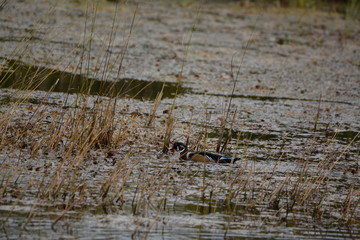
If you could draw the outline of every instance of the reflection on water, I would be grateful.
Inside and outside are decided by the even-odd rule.
[[[313,102],[317,102],[320,100],[316,99],[307,98],[289,97],[269,96],[254,95],[234,94],[225,94],[211,93],[207,93],[207,95],[214,96],[230,98],[230,97],[236,99],[236,98],[241,99],[248,99],[256,101],[268,101],[275,102],[284,100],[303,101]],[[340,101],[326,100],[323,99],[321,102],[335,103],[339,103],[343,104],[352,105],[352,103],[344,101]],[[196,94],[200,94],[198,93],[193,93]]]
[[[28,214],[22,211],[17,211],[12,208],[12,211],[5,211],[0,209],[0,216],[7,216],[11,214],[12,221],[6,221],[0,232],[0,239],[13,239],[26,236],[31,238],[42,239],[57,239],[66,237],[70,239],[88,239],[91,233],[92,238],[103,239],[174,239],[174,235],[179,239],[276,239],[281,233],[281,239],[292,239],[295,235],[301,238],[322,239],[358,239],[359,232],[339,225],[338,229],[330,228],[306,228],[298,221],[294,221],[291,219],[283,220],[283,229],[279,226],[269,227],[259,227],[263,224],[276,222],[277,217],[275,211],[263,210],[260,215],[247,210],[240,215],[236,213],[223,214],[219,212],[202,214],[197,214],[197,209],[189,209],[188,205],[177,204],[180,211],[145,217],[132,215],[124,212],[113,213],[87,214],[79,215],[71,211],[65,214],[63,220],[55,225],[53,225],[55,219],[65,213],[63,211],[54,210],[46,212],[35,210],[37,214],[29,219]],[[249,225],[251,221],[255,225]],[[306,222],[305,218],[302,223]],[[139,225],[135,224],[138,221]]]
[[[88,78],[82,75],[59,71],[43,67],[32,66],[22,63],[9,60],[4,72],[3,70],[0,75],[0,88],[8,88],[28,90],[36,90],[57,92],[70,93],[83,93],[93,95],[107,96],[110,97],[122,96],[143,100],[154,100],[163,87],[163,98],[173,98],[177,92],[179,94],[183,94],[189,90],[176,83],[166,83],[159,81],[155,81],[151,82],[143,80],[131,79],[120,79],[117,82],[103,81],[96,79]]]
[[[208,132],[208,137],[211,138],[217,139],[223,136],[231,136],[232,139],[245,140],[257,140],[261,141],[278,140],[284,138],[281,132],[274,132],[269,133],[259,132],[252,132],[240,131],[225,129],[222,131],[220,128],[212,127],[212,130]],[[296,138],[300,139],[305,138],[312,138],[316,134],[321,135],[343,141],[346,143],[352,142],[356,142],[360,140],[359,132],[355,131],[344,131],[332,132],[320,131],[314,132],[310,130],[307,131],[302,133],[289,133],[287,137],[290,138]]]

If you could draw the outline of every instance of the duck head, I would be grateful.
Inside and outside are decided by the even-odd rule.
[[[188,149],[186,145],[184,143],[180,142],[175,142],[172,147],[171,150],[175,150],[180,152],[181,153],[185,153]]]
[[[186,159],[186,156],[188,152],[188,148],[187,147],[184,143],[180,142],[175,142],[170,150],[175,151],[173,150],[181,152],[180,153],[180,158],[185,159]]]

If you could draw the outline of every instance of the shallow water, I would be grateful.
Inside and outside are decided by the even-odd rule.
[[[29,188],[26,198],[20,198],[14,194],[4,196],[0,208],[4,229],[0,236],[11,238],[56,238],[60,237],[79,238],[88,238],[91,232],[91,239],[127,238],[171,239],[175,236],[181,239],[222,239],[226,236],[243,239],[288,239],[295,235],[299,238],[330,239],[344,238],[355,239],[360,237],[356,222],[353,226],[337,224],[339,216],[335,213],[325,212],[321,219],[321,224],[306,214],[293,212],[288,214],[283,210],[270,207],[266,201],[248,205],[261,191],[261,182],[267,179],[270,195],[272,186],[282,182],[288,176],[292,176],[293,181],[296,181],[296,175],[300,172],[299,161],[290,157],[285,157],[279,162],[271,158],[262,160],[260,157],[250,161],[241,161],[234,165],[204,165],[199,163],[179,161],[175,156],[151,157],[146,154],[137,154],[129,160],[129,166],[140,157],[140,162],[135,164],[124,195],[125,204],[109,203],[94,205],[91,199],[96,198],[102,183],[114,166],[108,159],[99,158],[96,164],[88,162],[81,173],[86,179],[87,184],[91,184],[88,195],[81,204],[67,211],[66,206],[60,202],[56,205],[39,199],[32,200],[35,192]],[[343,173],[344,167],[338,166],[329,173],[329,182],[326,188],[327,194],[326,201],[335,201],[331,203],[323,203],[331,212],[333,205],[339,204],[338,200],[347,192],[350,186],[359,188],[358,178],[349,173]],[[157,198],[150,190],[137,200],[140,205],[146,203],[146,198],[152,196],[153,203],[133,215],[132,203],[138,184],[149,184],[157,188],[152,176],[158,176],[158,181],[168,182],[157,190]],[[238,175],[239,180],[244,181],[250,180],[248,189],[230,202],[226,201],[227,189],[226,179],[232,180],[232,175]],[[33,182],[37,174],[46,176],[46,171],[42,166],[53,160],[49,158],[37,159],[40,170],[33,169],[26,173],[18,173],[16,185],[23,186],[27,182]],[[307,172],[311,176],[316,177],[317,165],[316,161],[309,165]],[[252,139],[255,149],[264,148],[270,151],[266,144],[262,147]],[[204,185],[204,175],[206,184],[205,199],[201,195],[201,190]],[[59,216],[63,216],[60,221],[53,226]],[[23,163],[31,166],[31,160]],[[166,169],[165,176],[159,174]],[[22,164],[14,164],[20,169]],[[1,171],[2,176],[6,176],[5,172]],[[249,147],[249,152],[254,151]],[[120,156],[115,158],[121,160]]]
[[[176,93],[180,95],[189,91],[189,89],[184,88],[176,83],[167,83],[159,81],[149,81],[133,79],[119,79],[114,82],[89,78],[82,75],[59,71],[51,69],[45,67],[31,66],[18,61],[9,60],[3,65],[4,69],[0,76],[0,88],[7,88],[27,90],[34,90],[67,93],[71,94],[80,93],[102,96],[113,97],[127,97],[142,100],[155,100],[158,94],[163,90],[163,98],[174,98]]]
[[[139,15],[119,79],[117,65],[134,8],[132,4],[122,6],[117,34],[109,50],[105,43],[111,27],[114,6],[110,3],[98,11],[91,47],[83,36],[86,8],[73,2],[62,5],[49,14],[49,1],[35,1],[28,5],[20,1],[10,1],[0,20],[0,49],[1,59],[0,120],[11,119],[5,127],[14,136],[16,149],[6,145],[0,152],[0,239],[128,239],[291,239],[360,239],[359,177],[360,133],[358,26],[348,39],[342,33],[343,18],[338,14],[286,9],[271,9],[259,13],[256,8],[210,2],[200,10],[192,6],[182,7],[172,3],[144,2],[139,8]],[[44,146],[36,155],[31,151],[51,126],[61,126],[78,111],[78,93],[85,93],[91,110],[97,100],[117,96],[116,119],[120,121],[118,128],[126,139],[112,149],[91,149],[81,166],[74,171],[67,168],[73,158],[63,159],[63,151],[48,151]],[[185,141],[189,135],[189,147],[214,151],[220,135],[232,136],[225,153],[242,159],[232,166],[179,161],[177,153],[161,154],[165,122],[174,102],[175,125],[172,141]],[[144,127],[157,95],[164,87],[164,92],[152,127]],[[81,51],[89,47],[92,61],[79,68]],[[227,112],[230,96],[232,103],[225,133],[221,134],[221,125]],[[32,130],[40,138],[16,139],[17,134]],[[190,29],[194,30],[187,58],[183,48]],[[55,183],[66,182],[58,195],[51,195],[53,178]],[[239,79],[232,95],[234,68],[241,64]],[[111,179],[113,184],[107,196],[102,198],[104,184]],[[102,66],[104,52],[113,54],[108,58],[115,66]],[[67,148],[65,137],[59,141],[59,148]],[[177,81],[184,62],[184,68],[180,86]],[[245,54],[241,52],[247,41],[250,43]],[[39,26],[38,16],[45,13]],[[123,195],[116,195],[123,188]]]

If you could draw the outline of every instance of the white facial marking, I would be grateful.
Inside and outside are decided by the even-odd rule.
[[[206,158],[211,161],[214,161],[214,159],[213,159],[209,156],[205,154]]]

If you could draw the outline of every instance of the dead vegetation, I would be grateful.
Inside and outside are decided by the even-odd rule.
[[[286,159],[282,151],[269,162],[260,162],[255,159],[244,158],[240,163],[222,166],[180,162],[175,155],[166,154],[171,140],[177,137],[184,137],[199,148],[216,149],[223,153],[230,144],[236,153],[240,153],[241,136],[232,137],[233,128],[236,123],[237,109],[231,109],[231,100],[224,110],[225,114],[220,122],[221,137],[217,143],[207,137],[208,114],[204,108],[204,120],[198,128],[189,117],[184,124],[176,117],[176,100],[172,103],[164,121],[158,117],[163,92],[160,92],[147,114],[125,108],[126,100],[122,96],[104,97],[90,95],[91,81],[79,94],[61,94],[56,97],[56,103],[49,104],[51,90],[39,97],[34,89],[49,76],[40,71],[31,76],[23,76],[23,86],[18,90],[7,90],[8,102],[2,97],[0,125],[0,159],[0,203],[16,207],[31,198],[32,207],[23,221],[23,229],[37,215],[41,215],[44,206],[53,206],[56,217],[51,219],[53,231],[58,231],[57,226],[66,220],[75,221],[71,212],[89,211],[99,207],[114,214],[125,214],[132,217],[133,225],[131,229],[133,236],[146,237],[158,225],[166,225],[168,215],[182,211],[194,214],[206,214],[219,213],[223,216],[224,222],[237,223],[240,217],[247,220],[258,219],[264,224],[279,225],[284,223],[309,227],[312,223],[329,228],[342,227],[351,229],[358,236],[360,212],[359,208],[358,167],[352,172],[345,172],[345,185],[338,175],[342,170],[341,165],[352,144],[359,139],[358,133],[347,145],[335,151],[331,146],[337,134],[331,135],[323,143],[316,132],[308,145],[296,151],[303,151],[303,157],[293,161]],[[315,144],[325,148],[322,157],[313,162],[310,158]],[[131,34],[132,25],[123,48],[118,70],[120,74]],[[10,209],[7,217],[1,218],[4,233],[9,226],[8,222],[12,214]],[[84,57],[79,65],[88,66],[91,58]],[[188,131],[180,130],[185,124]],[[316,116],[315,127],[319,116],[319,110]],[[17,69],[6,70],[11,74]],[[38,103],[29,101],[34,97]]]

